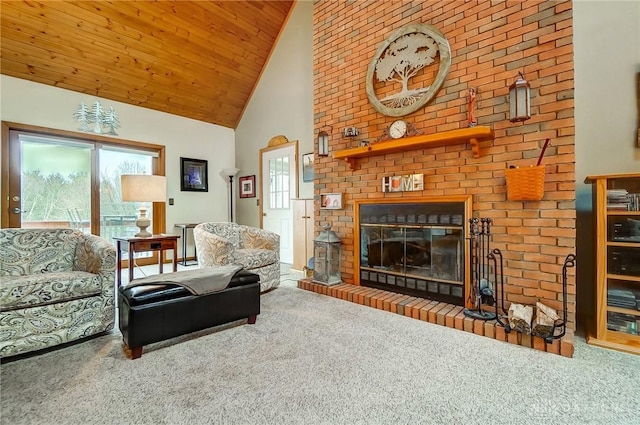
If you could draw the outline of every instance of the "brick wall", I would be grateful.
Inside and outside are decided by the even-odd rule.
[[[369,103],[365,89],[366,69],[378,47],[394,30],[411,23],[425,23],[437,27],[450,42],[452,57],[451,69],[440,91],[427,106],[403,118],[425,134],[467,127],[467,89],[476,87],[478,124],[494,128],[495,140],[481,143],[481,157],[474,158],[467,144],[361,158],[353,172],[344,161],[326,157],[316,158],[315,190],[316,206],[320,193],[343,192],[346,206],[343,210],[316,210],[315,221],[317,232],[321,223],[330,222],[343,241],[342,275],[345,282],[353,283],[353,252],[354,234],[353,201],[357,199],[473,194],[473,212],[475,217],[490,217],[494,220],[492,247],[501,249],[505,259],[505,281],[508,301],[530,304],[540,300],[557,309],[562,310],[561,266],[566,255],[575,251],[575,182],[572,17],[571,1],[530,1],[523,2],[448,1],[318,1],[314,6],[314,124],[316,133],[330,125],[330,152],[355,146],[354,141],[340,136],[343,127],[354,126],[360,130],[359,140],[375,141],[396,118],[379,114]],[[543,162],[546,166],[545,196],[541,202],[507,202],[504,169],[509,165],[534,165],[546,137],[552,140]],[[508,115],[508,88],[513,82],[520,70],[532,86],[532,118],[524,123],[510,123]],[[417,173],[425,173],[425,190],[421,192],[381,193],[382,176]],[[569,283],[569,321],[574,324],[575,304],[575,269],[571,269]]]

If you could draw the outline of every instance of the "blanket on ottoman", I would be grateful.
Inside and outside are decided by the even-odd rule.
[[[229,284],[233,277],[243,266],[239,264],[230,264],[211,268],[204,268],[150,276],[133,280],[132,282],[125,286],[125,288],[147,285],[172,283],[183,287],[194,295],[204,295],[224,290]]]

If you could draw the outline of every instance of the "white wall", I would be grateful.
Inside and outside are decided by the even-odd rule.
[[[636,146],[636,132],[638,128],[636,102],[636,73],[640,71],[640,1],[592,1],[578,0],[573,2],[574,33],[575,88],[576,156],[576,180],[581,185],[586,175],[640,171],[640,150]]]
[[[636,147],[636,132],[638,128],[636,102],[636,73],[640,71],[640,1],[597,1],[573,0],[574,36],[576,156],[576,203],[577,305],[577,319],[579,327],[589,324],[595,317],[594,234],[594,224],[592,208],[592,186],[584,183],[585,176],[592,175],[640,171],[640,149]]]
[[[117,129],[120,138],[166,146],[167,197],[176,199],[173,206],[167,205],[166,231],[170,233],[179,233],[179,229],[174,228],[174,223],[210,221],[226,221],[228,217],[228,183],[217,174],[235,161],[234,133],[232,129],[97,97],[2,75],[0,79],[0,120],[71,131],[77,131],[78,125],[72,117],[81,101],[91,105],[98,99],[106,107],[114,107],[121,123],[121,128]],[[180,156],[208,160],[209,188],[208,193],[180,191]]]
[[[256,175],[256,187],[262,183],[259,174],[259,150],[267,146],[268,140],[277,135],[285,135],[290,141],[299,140],[299,198],[313,198],[313,182],[302,183],[302,154],[312,152],[314,148],[313,137],[313,6],[312,1],[297,1],[284,29],[236,130],[236,166],[240,169],[239,176]],[[258,227],[260,218],[256,198],[237,199],[237,222]]]

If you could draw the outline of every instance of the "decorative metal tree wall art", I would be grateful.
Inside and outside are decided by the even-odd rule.
[[[118,135],[114,129],[120,127],[120,123],[114,108],[110,106],[105,115],[103,120],[103,124],[108,130],[106,134],[111,135]]]
[[[72,116],[80,123],[79,131],[87,132],[89,131],[88,124],[91,120],[91,112],[88,106],[83,102],[79,106],[77,110]]]
[[[91,112],[92,121],[94,124],[93,132],[97,134],[101,134],[102,132],[101,125],[104,118],[104,109],[99,101],[96,101],[93,105]]]
[[[425,106],[436,94],[441,87],[449,71],[451,63],[451,53],[449,43],[441,32],[433,26],[424,24],[410,24],[394,32],[378,49],[368,67],[366,81],[366,91],[370,102],[377,111],[388,116],[402,116],[407,115]],[[431,73],[436,75],[430,85],[425,85]],[[437,73],[432,68],[437,66]]]
[[[110,107],[106,110],[98,100],[93,105],[91,110],[83,101],[73,115],[73,118],[80,123],[79,131],[88,132],[92,132],[98,134],[118,135],[115,130],[115,129],[120,127],[120,123],[114,108]],[[89,128],[88,124],[93,124],[93,128]],[[102,130],[107,130],[106,132]]]

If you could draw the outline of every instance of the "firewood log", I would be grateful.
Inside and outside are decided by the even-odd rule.
[[[533,314],[533,308],[530,306],[525,306],[520,304],[512,303],[508,311],[508,317],[509,323],[511,328],[519,332],[527,334],[531,333],[531,325]]]
[[[553,309],[537,301],[536,306],[536,315],[532,332],[534,336],[545,337],[550,336],[553,330],[554,323],[559,319],[557,312]]]

